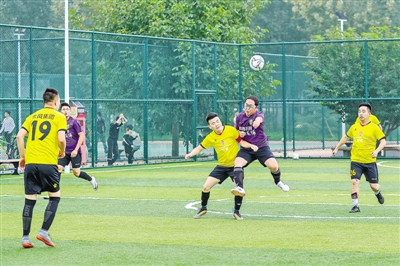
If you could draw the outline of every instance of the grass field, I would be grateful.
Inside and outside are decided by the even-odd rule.
[[[350,197],[349,160],[321,159],[287,160],[279,159],[283,179],[292,189],[286,194],[275,186],[272,178],[266,169],[255,163],[246,169],[245,185],[246,193],[241,210],[244,220],[238,222],[232,218],[233,197],[230,193],[233,184],[228,180],[212,189],[207,214],[200,219],[193,219],[200,202],[201,188],[206,178],[215,165],[215,162],[195,162],[98,169],[88,171],[99,182],[99,190],[94,192],[89,183],[70,174],[63,174],[61,184],[62,197],[56,217],[50,232],[56,247],[52,249],[34,238],[40,228],[47,201],[40,196],[34,210],[31,238],[36,247],[29,249],[21,248],[23,195],[23,176],[1,175],[1,265],[381,265],[400,265],[400,160],[379,161],[380,183],[386,204],[380,205],[363,177],[361,184],[359,201],[361,212],[354,214],[348,213],[352,206]]]

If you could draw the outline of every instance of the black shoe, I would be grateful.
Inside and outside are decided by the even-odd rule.
[[[241,215],[238,210],[234,210],[233,215],[233,217],[237,220],[243,220],[242,216]]]
[[[360,212],[360,210],[358,206],[353,206],[353,207],[349,212],[349,213],[353,213]]]
[[[199,218],[207,213],[207,208],[203,207],[201,208],[200,208],[198,212],[194,217],[195,219],[199,219]]]
[[[384,198],[381,193],[380,191],[377,195],[376,193],[376,196],[378,200],[379,203],[382,204],[384,203]]]

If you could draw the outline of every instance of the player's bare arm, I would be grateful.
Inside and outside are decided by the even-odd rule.
[[[81,147],[84,141],[85,137],[84,133],[83,132],[79,132],[78,134],[79,138],[77,144],[75,148],[71,153],[71,157],[76,157],[78,153],[79,148]]]
[[[260,117],[257,117],[253,123],[253,126],[255,129],[258,128],[263,121],[264,120]]]
[[[376,148],[377,149],[373,151],[372,156],[373,158],[377,158],[378,155],[381,150],[385,147],[386,143],[386,139],[381,139],[380,142],[379,146]]]
[[[66,140],[65,135],[65,131],[62,131],[62,130],[58,132],[58,141],[59,153],[59,157],[61,158],[65,157]]]
[[[255,145],[248,142],[244,140],[242,140],[238,143],[244,148],[251,148],[255,153],[258,149],[258,146]]]
[[[18,133],[16,137],[17,144],[20,156],[20,161],[19,166],[23,171],[25,167],[25,151],[24,138],[27,134],[28,132],[23,128],[21,128]]]
[[[185,159],[189,159],[195,156],[201,152],[204,148],[200,145],[199,145],[194,149],[190,152],[191,153],[185,155]]]
[[[337,145],[335,149],[332,152],[333,155],[335,156],[337,153],[339,148],[347,142],[349,138],[347,135],[344,135]]]

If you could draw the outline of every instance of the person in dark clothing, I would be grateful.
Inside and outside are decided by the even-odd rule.
[[[107,155],[108,165],[111,166],[117,160],[118,156],[118,145],[117,141],[118,141],[119,130],[121,126],[122,125],[127,122],[127,120],[122,113],[117,118],[116,116],[116,121],[112,124],[110,125],[109,136],[107,141],[108,147],[108,157]]]
[[[104,151],[105,153],[109,153],[108,152],[107,144],[105,136],[106,128],[105,122],[101,114],[101,112],[97,112],[97,125],[98,137],[98,141],[103,143]]]
[[[124,136],[123,137],[123,145],[125,150],[126,156],[128,160],[128,164],[132,164],[133,163],[134,151],[134,140],[138,137],[137,135],[133,136],[133,127],[132,125],[128,125],[126,129],[126,132]],[[137,150],[136,148],[135,152]]]

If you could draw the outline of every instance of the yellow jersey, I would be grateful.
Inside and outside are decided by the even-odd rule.
[[[22,126],[28,133],[26,145],[26,151],[25,160],[26,164],[43,164],[58,165],[58,160],[59,149],[58,144],[58,132],[61,130],[67,131],[67,121],[65,116],[59,112],[51,108],[46,107],[39,110],[27,117]]]
[[[379,120],[375,115],[371,114],[370,117],[370,121],[375,124],[378,125],[380,124],[380,121]],[[355,123],[361,123],[361,121],[359,117],[357,117]]]
[[[213,146],[217,154],[218,160],[218,166],[233,167],[234,165],[234,161],[239,150],[239,146],[237,140],[240,138],[238,130],[236,128],[226,125],[228,126],[224,126],[224,130],[221,134],[217,134],[213,131],[205,137],[205,139],[201,142],[201,146],[206,149],[207,149]]]
[[[374,123],[371,122],[366,125],[362,126],[361,124],[357,123],[352,125],[349,129],[346,134],[349,137],[353,139],[353,142],[351,152],[351,161],[361,163],[371,163],[376,162],[376,158],[372,158],[372,153],[376,148],[377,141],[385,138],[385,135],[379,127]]]

